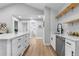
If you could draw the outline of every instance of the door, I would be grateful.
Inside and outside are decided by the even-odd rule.
[[[24,23],[23,24],[22,22],[23,32],[27,32],[28,30],[28,26],[27,28],[28,24],[27,22]]]
[[[29,25],[30,29],[29,27],[31,37],[36,37],[44,39],[43,38],[43,31],[44,33],[43,28],[43,21],[37,20],[30,20],[30,27]]]
[[[37,32],[37,37],[44,39],[43,38],[43,29],[44,29],[43,25],[43,21],[38,21]]]

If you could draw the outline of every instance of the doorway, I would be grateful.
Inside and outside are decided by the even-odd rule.
[[[43,21],[39,20],[30,20],[30,27],[29,25],[30,34],[31,38],[35,37],[43,39],[44,35],[44,32]]]

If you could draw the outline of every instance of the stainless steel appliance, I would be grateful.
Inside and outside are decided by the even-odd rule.
[[[60,36],[56,36],[56,51],[58,56],[65,56],[65,38]]]

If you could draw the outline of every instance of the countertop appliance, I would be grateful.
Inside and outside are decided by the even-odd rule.
[[[56,36],[56,51],[58,56],[65,56],[65,38],[60,36]]]
[[[59,34],[63,34],[63,30],[62,25],[60,22],[57,26],[57,31]]]

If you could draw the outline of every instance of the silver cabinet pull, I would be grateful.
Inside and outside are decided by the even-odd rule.
[[[17,47],[20,48],[22,46],[20,45]]]
[[[27,40],[24,41],[27,42]]]
[[[17,39],[20,40],[22,39]]]
[[[50,39],[53,40],[53,38]]]
[[[71,43],[67,42],[65,42],[69,45],[71,45]]]

